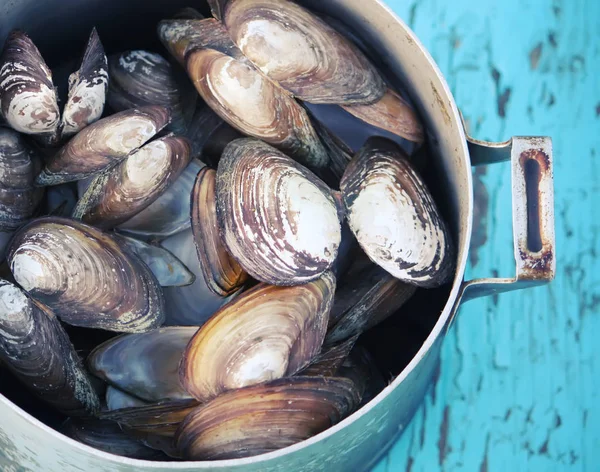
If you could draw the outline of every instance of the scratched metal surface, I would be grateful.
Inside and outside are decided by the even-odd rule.
[[[557,278],[551,286],[469,302],[463,307],[443,347],[440,376],[407,430],[372,472],[413,471],[600,470],[600,416],[597,399],[600,392],[600,262],[600,209],[600,2],[592,0],[476,0],[415,0],[409,1],[389,0],[389,4],[415,31],[439,64],[470,127],[471,134],[480,139],[503,140],[513,135],[549,135],[554,138]],[[475,228],[468,276],[512,275],[514,268],[511,237],[509,165],[499,164],[475,170]]]

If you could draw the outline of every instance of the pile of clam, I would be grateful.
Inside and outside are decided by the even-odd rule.
[[[210,19],[189,8],[157,25],[158,34],[169,55],[135,49],[106,56],[99,35],[93,30],[78,69],[68,77],[68,97],[59,97],[57,80],[26,33],[15,31],[7,38],[0,61],[0,107],[4,123],[0,130],[0,235],[3,265],[0,283],[0,357],[3,365],[42,401],[67,416],[61,431],[77,440],[115,454],[148,459],[217,460],[262,454],[305,440],[342,420],[378,393],[386,381],[360,343],[360,335],[397,311],[415,291],[447,284],[454,271],[454,254],[448,230],[420,174],[414,152],[423,143],[424,131],[414,110],[367,57],[369,49],[338,23],[286,0],[213,0]],[[66,325],[103,330],[107,341],[85,352]]]

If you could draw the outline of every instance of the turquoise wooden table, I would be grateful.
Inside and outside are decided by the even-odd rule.
[[[600,470],[600,407],[600,232],[600,0],[558,0],[389,0],[391,8],[410,25],[436,60],[476,138],[500,141],[515,135],[548,135],[554,138],[557,278],[550,286],[470,302],[463,307],[443,347],[440,375],[419,411],[390,451],[372,472],[421,471],[527,471]],[[467,276],[511,276],[513,269],[509,165],[500,164],[475,171],[476,229]]]

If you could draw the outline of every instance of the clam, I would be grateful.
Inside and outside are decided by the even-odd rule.
[[[206,322],[190,341],[181,359],[180,374],[182,386],[197,400],[206,401],[225,391],[256,384],[294,374],[308,364],[319,352],[324,338],[335,287],[335,276],[327,271],[319,280],[303,285],[291,287],[278,287],[261,284],[244,293],[218,311],[210,320]]]
[[[216,192],[215,187],[216,171],[205,167],[199,172],[192,192],[191,213],[192,230],[200,264],[208,288],[216,294],[225,297],[237,291],[248,279],[248,275],[234,259],[230,256],[221,240],[217,221],[216,208]]]
[[[164,460],[164,455],[157,451],[146,446],[140,441],[127,435],[119,426],[118,424],[111,421],[89,418],[70,418],[61,426],[61,432],[65,435],[77,441],[100,450],[113,454],[132,458],[150,460]]]
[[[118,164],[94,178],[79,201],[72,216],[102,229],[109,229],[123,223],[150,205],[176,180],[190,162],[190,146],[186,138],[169,135],[162,138],[154,140],[140,148]]]
[[[148,267],[152,272],[162,287],[185,286],[193,283],[195,277],[183,263],[167,250],[158,246],[152,245],[132,238],[117,234],[113,234],[113,237],[116,241],[125,251],[133,254],[140,258]]]
[[[224,242],[229,252],[249,275],[258,280],[276,285],[290,285],[308,282],[317,278],[330,267],[336,258],[341,239],[341,228],[334,194],[324,183],[308,170],[269,145],[254,139],[246,138],[233,141],[227,146],[219,163],[216,182],[217,194],[217,214]]]
[[[67,102],[64,108],[61,123],[61,132],[63,136],[69,136],[77,133],[82,129],[100,118],[103,112],[106,99],[108,80],[108,73],[107,58],[97,33],[94,27],[90,36],[79,70],[69,76],[69,89]]]
[[[359,406],[365,405],[383,390],[389,383],[384,376],[367,350],[359,346],[355,346],[348,356],[344,360],[337,372],[338,376],[350,379],[354,384],[361,395],[362,399]]]
[[[198,258],[193,235],[191,228],[162,240],[161,246],[168,250],[185,264],[195,276],[195,280],[193,284],[183,287],[164,287],[164,292],[166,312],[166,325],[174,326],[178,325],[187,326],[200,326],[223,305],[236,295],[235,293],[226,298],[216,294],[208,287],[204,278],[204,271]]]
[[[204,164],[197,159],[192,159],[180,176],[150,205],[116,228],[120,232],[139,238],[152,238],[163,239],[189,229],[190,225],[190,197],[196,176]]]
[[[220,460],[252,456],[273,451],[297,443],[323,431],[341,420],[353,411],[361,400],[352,382],[345,378],[297,377],[276,380],[266,384],[244,388],[226,393],[192,411],[181,424],[175,436],[175,445],[185,460]]]
[[[169,127],[178,134],[186,130],[186,121],[184,117],[184,107],[182,101],[182,92],[178,84],[172,67],[167,60],[158,54],[143,50],[134,50],[114,55],[109,58],[110,82],[107,100],[110,107],[117,112],[132,108],[137,108],[150,105],[159,105],[170,109],[172,114],[172,122]]]
[[[0,99],[2,115],[8,124],[15,130],[26,134],[45,135],[50,136],[55,134],[58,128],[60,116],[59,108],[50,70],[44,61],[38,49],[27,35],[20,31],[12,31],[5,42],[4,49],[0,58]]]
[[[357,271],[350,271],[345,278],[344,283],[339,285],[329,319],[329,329],[326,340],[326,345],[334,344],[366,331],[397,312],[416,291],[416,286],[404,282],[394,277],[378,266],[373,264],[364,269]]]
[[[5,366],[13,372],[17,378],[38,396],[44,402],[69,415],[83,415],[95,413],[99,407],[99,400],[67,335],[58,320],[50,310],[32,300],[19,288],[7,281],[0,280],[0,358]]]
[[[109,411],[127,408],[144,406],[148,405],[148,402],[128,394],[119,389],[109,385],[106,389],[105,398],[106,402],[106,406]]]
[[[16,233],[8,250],[7,259],[16,282],[34,298],[48,306],[62,321],[73,325],[122,332],[142,332],[157,328],[164,320],[164,302],[160,287],[149,269],[136,257],[127,255],[111,237],[97,229],[70,219],[55,217],[47,217],[35,220],[20,228]]]
[[[297,374],[301,376],[325,376],[330,377],[336,375],[342,365],[349,355],[353,348],[358,337],[358,335],[356,335],[336,345],[331,346],[325,349],[318,355],[314,358],[308,366]]]
[[[91,373],[117,388],[140,399],[150,402],[185,399],[190,397],[180,384],[178,372],[179,364],[183,353],[188,343],[197,330],[197,327],[166,327],[146,333],[122,335],[111,339],[97,347],[90,355],[87,360],[87,366]]]
[[[404,152],[393,143],[381,138],[371,138],[349,164],[340,183],[348,218],[348,222],[360,245],[371,260],[395,277],[408,283],[423,287],[435,287],[447,282],[452,275],[454,264],[454,252],[449,233],[433,199],[424,182],[412,167]]]
[[[127,110],[102,119],[85,128],[76,135],[55,154],[47,160],[46,166],[36,179],[37,185],[56,185],[71,181],[79,180],[104,170],[122,160],[150,139],[170,122],[170,113],[168,109],[158,106],[149,106],[138,109]]]
[[[40,169],[42,164],[41,158],[28,147],[20,135],[15,131],[0,126],[0,231],[9,232],[17,228],[32,217],[37,209],[43,197],[43,189],[34,188],[33,184],[36,176]]]

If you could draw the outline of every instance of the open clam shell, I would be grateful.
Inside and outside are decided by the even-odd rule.
[[[104,109],[108,84],[108,73],[107,58],[95,27],[91,33],[79,70],[70,75],[68,98],[64,108],[61,123],[61,130],[63,137],[75,134],[88,125],[100,119]]]
[[[167,400],[176,400],[190,398],[189,394],[181,386],[178,373],[179,365],[183,353],[192,336],[196,333],[198,327],[166,327],[146,333],[122,335],[111,339],[97,347],[90,355],[87,360],[87,366],[94,375],[123,391],[149,402],[157,402]]]
[[[33,297],[49,307],[65,322],[73,325],[122,332],[142,332],[158,328],[164,321],[164,302],[160,286],[148,268],[136,257],[127,255],[111,237],[97,229],[70,219],[54,217],[36,219],[20,228],[16,233],[8,250],[7,259],[14,277],[18,284]]]
[[[341,239],[341,228],[335,198],[331,190],[318,178],[308,170],[272,147],[258,140],[245,138],[234,141],[227,146],[220,161],[217,176],[217,214],[224,242],[229,252],[251,276],[258,280],[277,285],[293,285],[316,279],[331,266],[336,258]]]
[[[117,163],[149,140],[170,122],[170,113],[168,109],[158,106],[149,106],[138,109],[132,109],[121,112],[102,119],[85,128],[76,135],[54,155],[47,160],[46,166],[36,179],[37,185],[55,185],[66,182],[78,180],[99,172]]]
[[[5,120],[15,130],[25,134],[46,135],[50,136],[55,134],[59,124],[60,115],[56,92],[53,85],[51,72],[42,57],[38,49],[27,35],[20,31],[12,31],[4,43],[4,49],[0,58],[0,109]]]
[[[55,408],[69,415],[79,415],[94,414],[99,408],[99,400],[69,339],[57,318],[49,310],[33,301],[20,289],[9,282],[0,279],[0,358],[5,366],[11,370],[19,380],[43,401]]]
[[[425,287],[438,286],[448,281],[454,268],[454,252],[449,233],[433,199],[425,184],[413,168],[406,156],[393,142],[380,138],[371,138],[349,164],[340,183],[350,227],[368,257],[396,278],[415,285]]]
[[[190,144],[185,138],[170,135],[147,143],[114,167],[96,177],[89,185],[77,205],[73,213],[74,218],[79,218],[84,222],[102,229],[110,229],[126,221],[150,205],[177,179],[190,162]]]
[[[108,384],[106,389],[105,398],[107,410],[112,411],[126,408],[146,406],[149,402],[144,401]]]
[[[252,456],[273,451],[297,443],[323,431],[341,420],[353,411],[361,400],[351,380],[340,378],[306,377],[275,380],[267,384],[244,388],[226,393],[192,411],[185,419],[176,433],[175,443],[183,458],[189,460],[220,460]]]
[[[33,216],[43,197],[43,189],[33,187],[35,178],[42,165],[42,160],[24,141],[18,132],[0,126],[0,231],[8,232],[14,230]]]
[[[249,279],[248,275],[237,262],[228,253],[220,237],[216,212],[216,191],[215,187],[216,171],[205,167],[199,172],[192,192],[191,213],[192,230],[199,260],[207,286],[216,294],[224,297],[230,295],[239,289]]]
[[[320,279],[305,285],[290,287],[278,287],[261,284],[244,293],[217,312],[197,333],[191,340],[183,355],[180,368],[181,383],[191,395],[201,401],[206,401],[225,391],[256,384],[291,375],[303,368],[319,353],[324,337],[329,313],[335,289],[335,277],[328,271]]]

